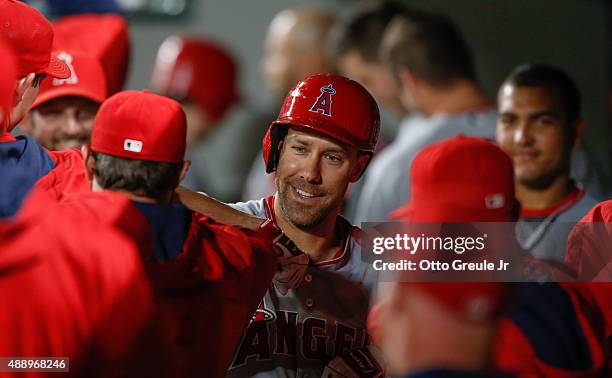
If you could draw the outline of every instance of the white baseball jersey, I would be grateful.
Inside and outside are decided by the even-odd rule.
[[[350,225],[343,217],[338,216],[337,224],[342,233],[342,244],[337,254],[332,260],[314,263],[307,268],[303,281],[298,288],[290,290],[286,296],[282,296],[274,287],[270,288],[263,299],[242,339],[228,373],[229,377],[320,377],[325,366],[332,358],[346,351],[362,348],[369,344],[369,338],[366,332],[366,321],[370,306],[370,297],[377,279],[375,271],[361,259],[361,229]],[[264,199],[230,205],[237,209],[263,218],[274,219],[274,195]]]

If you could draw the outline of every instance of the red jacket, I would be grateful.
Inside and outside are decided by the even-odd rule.
[[[117,205],[130,200],[121,194],[103,191],[94,193],[83,192],[64,197],[62,203],[73,211],[88,212],[89,216],[115,226],[139,245],[141,257],[156,295],[162,320],[164,336],[171,348],[167,356],[172,376],[221,377],[225,375],[244,330],[271,283],[277,264],[276,256],[268,239],[253,231],[220,224],[199,213],[194,213],[182,250],[175,259],[159,262],[152,260],[152,239],[149,230],[144,230],[139,226],[148,222],[134,205],[121,212],[114,210]]]
[[[87,178],[84,162],[80,151],[76,149],[71,149],[62,151],[46,151],[55,164],[55,168],[38,180],[35,187],[46,191],[55,198],[59,200],[65,196],[73,193],[88,192],[91,190],[91,183]]]
[[[147,365],[137,365],[130,356],[152,320],[153,308],[152,292],[134,243],[112,227],[82,215],[77,211],[67,211],[40,193],[34,193],[26,202],[15,221],[0,223],[0,309],[0,356],[18,356],[31,357],[66,356],[70,358],[70,370],[73,375],[117,375],[121,371],[128,374]],[[29,375],[20,373],[16,377],[23,377]]]

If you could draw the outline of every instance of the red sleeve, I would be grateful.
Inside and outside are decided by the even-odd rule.
[[[46,191],[51,195],[58,200],[71,193],[86,192],[91,191],[91,183],[87,178],[83,159],[80,151],[73,149],[63,151],[48,151],[49,155],[56,165],[56,167],[38,181],[36,185],[38,188]]]
[[[168,309],[169,319],[166,327],[180,345],[179,354],[175,356],[176,376],[225,376],[243,332],[261,300],[270,286],[276,267],[276,257],[269,243],[253,231],[216,223],[204,216],[196,213],[193,218],[192,227],[183,251],[177,259],[152,265],[153,279],[156,289],[161,295],[161,304]]]
[[[494,349],[493,358],[496,368],[506,373],[514,374],[518,377],[547,377],[570,378],[602,376],[607,366],[610,356],[609,348],[603,334],[603,323],[600,309],[590,293],[587,285],[577,284],[560,284],[571,301],[572,311],[579,324],[581,336],[568,334],[558,335],[559,339],[565,341],[572,337],[584,338],[586,348],[590,357],[590,367],[578,370],[568,369],[549,364],[538,355],[537,346],[532,344],[526,332],[529,332],[520,326],[515,319],[506,316],[501,319],[494,342]],[[545,318],[531,318],[542,329],[547,327]],[[566,314],[560,312],[554,322],[562,322],[567,320]],[[571,360],[577,356],[567,355],[566,360]],[[530,314],[520,314],[523,319]],[[537,332],[538,328],[530,330]]]
[[[575,275],[578,280],[583,281],[589,281],[599,274],[602,269],[612,261],[612,256],[609,252],[609,247],[612,240],[612,201],[605,201],[593,207],[573,228],[568,238],[566,253],[565,264]]]

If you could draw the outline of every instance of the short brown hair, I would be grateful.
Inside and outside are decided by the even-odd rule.
[[[400,69],[407,69],[416,76],[437,87],[447,87],[456,79],[464,79],[475,81],[476,77],[472,53],[464,38],[454,23],[444,15],[436,13],[410,10],[399,15],[391,22],[384,36],[381,51],[381,58],[389,67],[398,79]]]
[[[137,195],[149,197],[162,202],[169,194],[175,190],[179,183],[182,165],[182,162],[174,163],[148,161],[118,157],[106,154],[96,152],[92,152],[92,156],[94,163],[93,171],[97,182],[101,187],[105,189],[126,191]]]
[[[379,53],[381,42],[385,31],[388,25],[394,17],[406,10],[406,7],[401,4],[394,1],[380,1],[376,0],[360,4],[347,13],[341,21],[337,23],[332,32],[331,54],[337,59],[339,59],[349,52],[357,52],[363,60],[373,63],[378,63],[380,58]]]

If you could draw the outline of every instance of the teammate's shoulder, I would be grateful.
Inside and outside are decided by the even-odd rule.
[[[55,164],[59,164],[66,163],[64,164],[75,163],[83,163],[83,158],[81,152],[75,148],[65,150],[61,151],[57,151],[44,149],[54,162]]]

